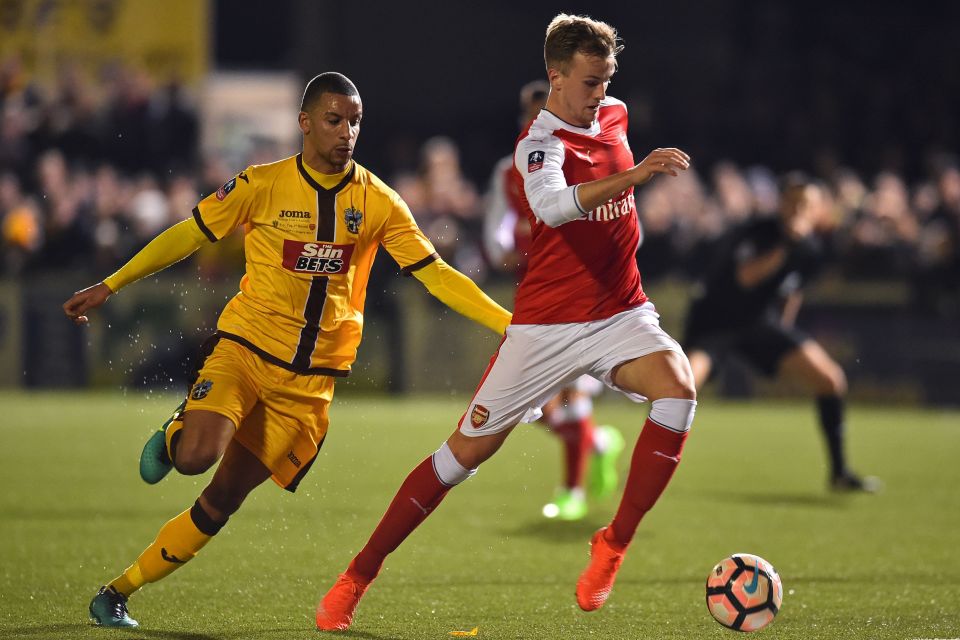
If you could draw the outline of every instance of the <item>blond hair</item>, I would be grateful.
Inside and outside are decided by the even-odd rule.
[[[615,56],[623,49],[615,29],[607,23],[593,19],[587,16],[571,15],[560,13],[547,26],[544,48],[544,58],[547,69],[555,68],[563,73],[567,72],[568,65],[576,53],[604,58]]]

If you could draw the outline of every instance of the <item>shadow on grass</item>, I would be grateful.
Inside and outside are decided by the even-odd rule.
[[[340,638],[355,638],[371,640],[401,640],[395,636],[379,635],[363,631],[349,630],[344,632],[318,632],[317,638],[331,638],[335,637]]]
[[[511,527],[501,527],[499,532],[506,537],[514,536],[533,537],[555,542],[567,543],[579,541],[588,542],[593,533],[602,525],[588,519],[570,522],[541,519],[522,521]]]
[[[701,494],[705,497],[722,502],[736,503],[752,505],[810,507],[820,509],[843,509],[850,503],[849,498],[853,495],[828,493],[820,494],[775,494],[754,492],[732,491],[712,491]]]
[[[2,637],[21,638],[68,638],[80,636],[86,630],[97,630],[125,640],[228,640],[275,635],[279,637],[350,638],[368,640],[400,640],[396,636],[380,635],[363,631],[351,630],[344,632],[324,633],[311,628],[279,629],[269,632],[264,630],[253,632],[248,630],[213,634],[156,629],[130,628],[102,629],[91,623],[83,624],[59,623],[28,627],[17,629],[14,635]]]
[[[77,521],[87,523],[102,521],[123,521],[147,518],[161,518],[168,511],[163,508],[124,508],[99,511],[86,506],[74,507],[63,505],[54,505],[32,506],[15,505],[1,509],[0,514],[6,521],[47,522]]]
[[[136,638],[154,638],[166,640],[223,640],[234,636],[212,635],[190,632],[181,632],[161,630],[148,630],[140,628],[111,628],[107,632],[113,634],[122,634],[117,636],[132,640]],[[21,628],[16,631],[15,637],[32,638],[66,638],[75,637],[81,629],[100,629],[92,623],[82,624],[61,623]]]
[[[607,520],[595,520],[589,517],[579,521],[562,521],[542,519],[522,521],[515,527],[502,527],[498,531],[506,537],[515,536],[538,538],[549,542],[566,543],[574,543],[581,542],[585,545],[589,543],[592,536],[599,528],[607,524]],[[648,534],[643,531],[638,531],[637,538],[645,538]]]

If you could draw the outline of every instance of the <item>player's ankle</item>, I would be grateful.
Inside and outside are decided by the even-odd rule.
[[[619,553],[624,553],[629,545],[629,541],[623,542],[616,538],[614,530],[612,526],[607,526],[604,531],[602,536],[605,542],[615,551]]]
[[[344,573],[347,577],[356,582],[363,584],[368,584],[376,578],[379,573],[382,563],[372,566],[368,565],[360,565],[355,558],[350,564]]]

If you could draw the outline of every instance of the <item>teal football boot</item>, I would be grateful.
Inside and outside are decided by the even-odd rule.
[[[156,484],[165,477],[174,466],[168,454],[166,444],[166,431],[174,421],[183,419],[183,411],[187,400],[184,400],[170,417],[157,431],[153,433],[144,446],[140,457],[139,468],[141,478],[148,484]]]
[[[126,604],[127,598],[112,587],[102,586],[89,605],[89,617],[96,625],[108,627],[136,627],[140,624],[130,617]]]

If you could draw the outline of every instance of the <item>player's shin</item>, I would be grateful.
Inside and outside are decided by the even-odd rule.
[[[818,396],[817,405],[821,429],[826,440],[831,466],[831,477],[840,477],[848,472],[844,451],[844,403],[842,398],[834,395],[828,396]]]
[[[694,416],[697,401],[684,399],[667,398],[654,401],[648,418],[634,448],[630,469],[621,503],[615,516],[605,533],[606,540],[612,545],[623,549],[630,543],[643,516],[654,506],[675,472]]]
[[[110,585],[123,595],[129,596],[147,583],[155,582],[165,577],[193,558],[222,527],[224,523],[217,523],[203,510],[198,501],[192,508],[185,511],[166,523],[159,532],[155,540],[122,575],[111,581]]]
[[[458,463],[448,445],[444,443],[437,451],[419,464],[406,478],[367,543],[350,564],[347,573],[351,578],[363,583],[368,583],[375,578],[386,556],[397,548],[413,530],[417,528],[440,503],[450,488],[462,482],[476,473],[476,469],[467,470]]]
[[[592,421],[586,417],[576,420],[566,421],[556,425],[551,425],[551,428],[562,441],[564,448],[565,473],[564,486],[570,489],[582,488],[584,474],[588,457],[593,445],[592,435],[593,429]]]

